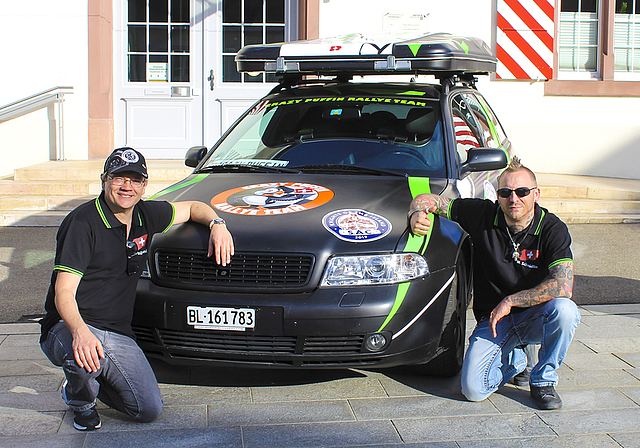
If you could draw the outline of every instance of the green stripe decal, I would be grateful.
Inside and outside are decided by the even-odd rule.
[[[152,200],[162,195],[170,193],[186,187],[196,183],[202,180],[209,175],[205,173],[203,174],[198,174],[193,178],[182,183],[179,183],[162,190],[147,198],[148,200]]]
[[[409,287],[410,283],[409,282],[399,283],[394,304],[390,312],[381,326],[378,331],[378,332],[382,331],[395,315],[403,302]]]
[[[432,226],[426,236],[419,236],[409,235],[407,242],[402,252],[424,253],[428,244],[432,231]],[[402,304],[405,298],[411,282],[399,283],[396,293],[394,304],[390,312],[381,326],[378,331],[382,331],[395,315]],[[415,177],[409,177],[408,180],[411,193],[414,198],[419,194],[426,193],[431,193],[430,189],[429,178]],[[430,219],[433,219],[433,214],[430,214]],[[421,247],[425,248],[420,252]]]
[[[423,44],[409,44],[408,46],[414,57],[416,57],[418,52],[422,45]]]

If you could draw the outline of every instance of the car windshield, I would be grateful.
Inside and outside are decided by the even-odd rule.
[[[440,177],[445,175],[445,163],[442,121],[437,100],[393,97],[308,97],[280,99],[276,96],[259,103],[238,122],[235,127],[217,147],[202,167],[209,170],[238,165],[258,167],[287,169],[313,166],[316,170],[325,164],[329,170],[341,165],[374,169],[360,172],[365,173],[375,170],[413,176]],[[341,172],[354,173],[350,168]]]

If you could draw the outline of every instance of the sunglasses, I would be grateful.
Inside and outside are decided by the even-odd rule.
[[[530,188],[524,187],[519,187],[515,189],[503,188],[497,189],[497,194],[502,198],[509,198],[514,191],[517,196],[521,198],[529,195],[531,191],[536,189],[537,187]]]
[[[127,256],[127,274],[130,275],[136,274],[139,268],[139,263],[131,258],[135,255],[137,250],[137,246],[135,242],[129,241],[126,242]]]

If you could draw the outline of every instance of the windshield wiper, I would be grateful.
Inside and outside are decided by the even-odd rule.
[[[296,169],[282,167],[258,165],[230,164],[224,165],[213,165],[204,167],[197,171],[201,173],[208,172],[252,172],[271,173],[275,172],[280,173],[298,173],[299,171],[296,167]]]
[[[407,173],[403,173],[386,170],[355,165],[329,164],[318,164],[314,165],[303,165],[294,168],[301,172],[306,173],[312,173],[316,172],[321,173],[334,172],[332,173],[355,174],[389,175],[394,176],[407,177]]]

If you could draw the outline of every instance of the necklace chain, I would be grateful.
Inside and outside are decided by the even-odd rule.
[[[521,240],[517,243],[514,240],[514,239],[511,234],[509,228],[508,224],[506,227],[507,233],[511,241],[513,246],[513,250],[512,257],[514,261],[518,259],[520,256],[519,248],[521,243],[523,242],[527,235],[526,228],[522,231],[524,234]]]

